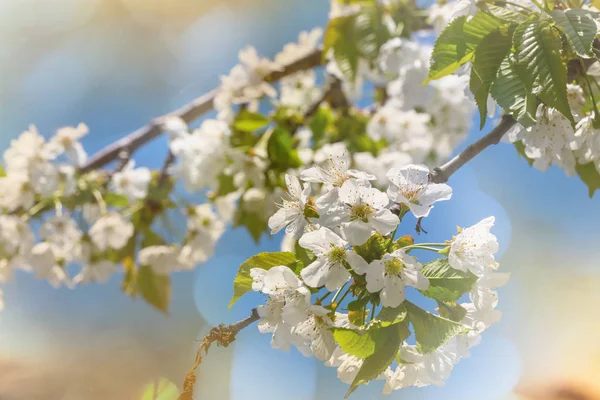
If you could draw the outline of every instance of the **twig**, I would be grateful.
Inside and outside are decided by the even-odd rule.
[[[235,339],[237,334],[243,329],[260,319],[256,307],[249,317],[235,323],[228,325],[221,324],[217,327],[212,328],[209,334],[205,336],[198,348],[194,366],[190,369],[186,375],[183,386],[183,391],[177,400],[193,400],[194,386],[197,378],[195,372],[202,360],[202,350],[207,354],[212,343],[216,342],[219,347],[228,347]]]
[[[168,170],[175,160],[175,158],[174,154],[170,151],[169,151],[161,169],[160,175],[158,179],[158,186],[162,186],[166,181],[168,178]]]
[[[176,110],[157,118],[134,132],[109,145],[88,159],[88,160],[80,169],[81,172],[87,172],[99,168],[116,159],[121,151],[126,148],[131,154],[142,146],[160,135],[163,131],[163,121],[169,117],[176,117],[181,118],[184,122],[189,123],[215,108],[213,102],[220,89],[217,88],[197,98],[191,102]],[[267,82],[274,82],[292,74],[321,65],[323,61],[321,49],[316,49],[315,51],[285,66],[280,70],[272,72],[263,79]]]
[[[430,181],[434,183],[443,183],[447,182],[451,175],[475,157],[485,149],[490,146],[498,143],[507,131],[517,123],[510,115],[504,115],[501,120],[500,124],[487,134],[475,142],[470,145],[458,155],[440,167],[436,167],[430,174]]]

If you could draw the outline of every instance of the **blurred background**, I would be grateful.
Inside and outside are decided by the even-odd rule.
[[[51,136],[58,127],[85,122],[91,129],[83,144],[90,154],[159,115],[168,112],[218,85],[219,77],[236,63],[238,50],[250,43],[266,56],[272,56],[286,43],[295,40],[299,31],[325,25],[330,4],[325,0],[0,0],[0,150],[33,123],[44,136]],[[458,400],[599,399],[600,383],[600,263],[600,203],[597,197],[589,200],[584,184],[554,168],[544,174],[529,167],[507,143],[490,149],[452,179],[455,198],[438,206],[424,225],[433,239],[451,237],[457,225],[468,226],[491,214],[497,217],[495,232],[502,244],[501,269],[513,275],[508,285],[499,291],[503,320],[485,333],[482,344],[459,364],[445,387],[401,390],[388,399]],[[216,250],[216,256],[193,272],[174,274],[170,315],[164,315],[120,293],[120,276],[114,276],[108,284],[57,290],[27,274],[18,274],[15,281],[4,287],[6,307],[0,315],[0,400],[142,399],[148,385],[158,388],[165,400],[176,398],[176,390],[193,361],[198,341],[215,324],[243,319],[260,299],[250,295],[227,311],[233,278],[240,263],[258,251],[278,250],[281,237],[265,237],[256,245],[244,230],[226,232]],[[298,354],[270,350],[270,338],[251,327],[240,334],[235,344],[226,349],[213,347],[198,371],[197,399],[341,399],[347,387],[336,380],[336,372]],[[158,168],[166,153],[165,140],[159,139],[135,154],[138,163]],[[374,382],[351,395],[354,400],[380,398],[381,383]],[[474,127],[468,142],[482,134]]]

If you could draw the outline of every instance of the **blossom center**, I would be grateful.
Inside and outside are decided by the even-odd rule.
[[[384,270],[386,275],[391,275],[400,276],[401,271],[404,269],[405,265],[397,258],[395,258],[384,262]]]
[[[360,220],[364,222],[368,222],[368,217],[375,211],[374,208],[367,204],[357,204],[351,206],[351,220]]]
[[[331,263],[338,264],[339,264],[343,263],[346,259],[346,250],[344,247],[332,246],[332,247],[328,254],[328,257]]]

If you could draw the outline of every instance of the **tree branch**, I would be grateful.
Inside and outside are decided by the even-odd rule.
[[[447,182],[451,175],[455,173],[459,169],[489,146],[497,144],[508,130],[517,123],[510,115],[503,115],[500,123],[490,132],[475,142],[470,145],[458,155],[446,163],[439,167],[437,167],[430,173],[430,181],[434,183],[443,183]]]
[[[222,324],[217,327],[212,328],[209,334],[204,337],[197,351],[195,362],[194,366],[190,369],[186,375],[183,386],[183,391],[177,400],[193,400],[194,390],[194,386],[197,378],[195,372],[202,360],[202,350],[207,354],[212,343],[216,342],[218,346],[225,347],[229,346],[235,339],[237,334],[242,330],[260,319],[257,309],[253,308],[250,316],[233,324],[227,325]]]
[[[169,117],[178,117],[187,123],[189,123],[215,108],[213,102],[220,89],[216,88],[180,108],[153,120],[146,125],[128,135],[109,145],[92,156],[88,160],[79,170],[84,173],[101,167],[116,159],[122,150],[126,150],[131,154],[140,147],[159,136],[163,131],[162,125],[164,120]],[[280,70],[272,72],[263,79],[267,82],[274,82],[292,74],[321,65],[323,61],[322,56],[322,49],[319,48],[303,57],[285,66]]]

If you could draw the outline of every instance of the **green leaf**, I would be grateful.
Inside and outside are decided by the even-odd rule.
[[[296,241],[295,244],[294,249],[298,260],[299,260],[306,266],[312,263],[316,258],[316,257],[312,251],[305,249],[299,245],[298,241]]]
[[[350,15],[331,19],[328,24],[324,36],[324,49],[323,53],[324,57],[328,54],[329,50],[332,50],[336,61],[341,71],[350,81],[354,81],[357,71],[360,54],[357,47],[357,38],[355,32],[354,26],[356,19],[356,15]]]
[[[0,166],[0,178],[3,177],[7,176],[6,171],[3,165],[1,163]]]
[[[551,15],[554,20],[563,30],[571,47],[576,54],[584,58],[589,58],[593,57],[592,48],[593,42],[598,30],[598,29],[593,17],[589,11],[581,9],[569,9],[565,11],[561,10],[553,10]]]
[[[516,22],[523,22],[528,18],[522,13],[506,7],[502,7],[491,4],[486,3],[482,1],[477,3],[477,7],[481,10],[497,18],[501,19],[505,21]],[[497,1],[496,3],[502,4],[502,1]]]
[[[243,197],[240,201],[238,208],[234,217],[233,227],[236,228],[241,226],[245,227],[248,232],[257,244],[260,240],[262,234],[266,232],[268,228],[268,220],[264,213],[258,212],[251,212],[243,208]]]
[[[376,233],[370,237],[367,242],[362,245],[353,247],[355,252],[359,255],[366,261],[369,263],[375,260],[381,259],[386,252],[389,245],[391,239],[388,237],[384,237],[378,233]]]
[[[107,206],[122,208],[122,207],[126,207],[129,205],[129,201],[127,197],[114,193],[110,193],[110,192],[105,194],[103,198]]]
[[[300,167],[303,164],[299,157],[295,148],[294,150],[292,136],[290,132],[278,126],[272,133],[268,140],[267,149],[268,155],[271,163],[271,167],[283,170]]]
[[[408,318],[413,327],[419,351],[423,354],[429,353],[435,350],[444,344],[453,337],[469,328],[463,325],[442,317],[430,313],[420,308],[408,301],[404,302],[408,312]]]
[[[372,330],[363,330],[359,331],[345,328],[334,328],[333,331],[334,338],[338,345],[347,353],[360,358],[365,358],[371,355],[375,350],[375,342]]]
[[[451,22],[441,33],[435,43],[431,58],[431,65],[428,77],[424,83],[451,74],[461,66],[472,58],[476,49],[484,37],[502,25],[503,21],[493,16],[479,10],[474,17],[467,21],[467,16],[460,17]]]
[[[313,139],[317,147],[324,138],[325,138],[327,131],[328,126],[333,122],[334,118],[331,109],[328,107],[321,106],[309,121],[308,126],[311,130]]]
[[[463,29],[465,40],[467,53],[472,54],[476,49],[482,40],[490,33],[507,22],[479,10],[469,21],[465,23]]]
[[[593,162],[585,164],[576,164],[576,171],[581,180],[588,186],[589,192],[589,197],[592,198],[596,190],[600,188],[600,175],[597,170]]]
[[[385,15],[383,8],[379,6],[375,1],[370,6],[362,7],[357,15],[354,23],[357,40],[358,49],[363,57],[369,60],[374,60],[378,57],[380,47],[384,44],[391,38],[391,34],[388,29],[384,21]]]
[[[515,48],[517,65],[528,78],[523,80],[528,90],[536,95],[547,105],[556,109],[573,123],[574,119],[570,109],[566,91],[567,77],[567,68],[561,57],[562,43],[560,37],[552,27],[548,19],[543,18],[528,21],[519,25],[513,35]]]
[[[511,50],[512,44],[512,35],[513,29],[496,29],[485,37],[475,51],[470,80],[470,89],[473,94],[479,109],[480,117],[480,130],[485,124],[487,116],[487,101],[491,86],[496,77],[501,64]]]
[[[137,285],[138,291],[147,302],[159,310],[166,313],[168,311],[171,289],[170,277],[167,275],[161,275],[157,274],[148,266],[142,266],[139,270],[137,277]]]
[[[297,260],[296,255],[291,252],[263,252],[250,258],[243,263],[241,265],[234,280],[233,295],[228,307],[230,308],[242,296],[246,293],[252,290],[252,286],[253,280],[250,275],[250,270],[253,268],[261,268],[267,270],[273,267],[285,265],[291,268],[296,274],[303,268],[303,264]]]
[[[437,301],[438,309],[441,317],[457,322],[459,322],[467,315],[467,310],[460,305],[455,302],[449,302]]]
[[[500,66],[496,79],[493,83],[491,89],[492,96],[498,104],[507,114],[511,114],[520,124],[526,127],[532,126],[536,122],[537,98],[527,90],[525,84],[515,68],[509,57],[507,57]]]
[[[430,283],[429,288],[424,291],[419,291],[426,296],[436,300],[450,302],[458,300],[463,295],[471,291],[478,278],[470,272],[463,272],[455,269],[450,266],[447,258],[442,258],[433,261],[425,265],[422,270],[423,275],[427,277]]]
[[[234,183],[234,179],[232,175],[221,173],[218,177],[218,187],[214,195],[215,198],[224,196],[237,190],[238,188]]]
[[[513,143],[516,149],[519,156],[524,158],[528,163],[531,167],[533,164],[534,160],[528,157],[525,153],[525,146],[521,140],[518,141]]]
[[[431,65],[428,76],[424,83],[437,79],[450,74],[457,70],[461,65],[465,63],[468,59],[463,60],[467,54],[467,46],[463,30],[467,17],[463,16],[451,22],[441,33],[438,37],[435,43],[431,58]]]
[[[405,305],[401,304],[400,306],[393,308],[387,307],[383,307],[379,314],[378,314],[377,318],[380,322],[380,325],[384,327],[393,324],[403,321],[407,315],[407,311]]]
[[[350,387],[345,396],[347,398],[357,387],[370,381],[378,377],[394,360],[400,346],[404,340],[410,336],[410,332],[407,321],[396,324],[383,328],[377,329],[371,334],[374,342],[374,348],[373,353],[364,359],[363,363]]]
[[[164,245],[165,244],[165,240],[158,234],[149,229],[148,229],[144,231],[144,237],[142,241],[142,248],[152,246]]]
[[[233,125],[234,129],[239,131],[246,132],[253,132],[258,130],[268,125],[270,121],[268,118],[258,113],[251,112],[244,108],[243,107],[236,117]]]

